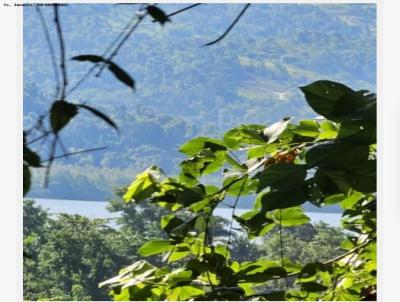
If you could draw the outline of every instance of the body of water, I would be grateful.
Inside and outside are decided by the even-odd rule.
[[[46,209],[51,213],[57,214],[58,213],[77,214],[93,218],[114,218],[119,216],[119,214],[108,212],[106,208],[109,202],[99,201],[64,200],[60,199],[39,199],[33,198],[36,202],[36,203]],[[332,226],[340,226],[341,213],[338,213],[305,212],[310,218],[312,222],[322,221]],[[217,208],[215,211],[216,215],[229,219],[230,219],[233,210],[229,208]],[[234,214],[240,215],[250,210],[248,209],[236,209]]]

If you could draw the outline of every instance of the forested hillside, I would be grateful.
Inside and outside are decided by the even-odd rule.
[[[239,5],[207,4],[176,16],[164,26],[148,21],[142,24],[114,60],[135,78],[137,87],[134,93],[105,72],[98,78],[92,77],[66,98],[70,101],[81,101],[95,106],[112,117],[121,130],[119,135],[100,121],[89,115],[80,114],[61,135],[64,145],[70,150],[107,146],[106,150],[75,156],[58,161],[52,168],[49,189],[43,189],[43,177],[34,177],[35,183],[28,196],[74,199],[103,200],[111,196],[113,187],[128,184],[136,173],[154,164],[173,174],[177,164],[183,157],[176,149],[190,138],[201,135],[216,136],[239,124],[270,124],[285,116],[294,116],[296,120],[315,117],[297,88],[322,78],[341,82],[355,89],[375,90],[376,64],[376,12],[374,6],[362,4],[328,5],[258,4],[251,7],[229,36],[220,43],[210,47],[200,47],[217,37],[241,9]],[[81,54],[101,54],[120,32],[136,9],[131,6],[70,4],[60,9],[68,58]],[[32,7],[24,7],[24,125],[29,128],[37,115],[46,112],[54,93],[54,80],[49,53],[38,16]],[[90,67],[88,63],[68,61],[69,82],[73,86]],[[168,12],[183,6],[163,4],[159,6]],[[42,11],[48,23],[52,22],[51,9]],[[42,152],[46,152],[46,145],[42,145]]]

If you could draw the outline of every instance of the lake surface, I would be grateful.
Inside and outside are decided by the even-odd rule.
[[[87,201],[73,200],[51,199],[39,199],[33,198],[36,202],[36,203],[46,209],[51,213],[57,214],[58,213],[77,214],[93,218],[114,218],[119,216],[119,214],[108,212],[106,208],[109,202],[99,201]],[[312,222],[322,221],[332,226],[340,226],[340,222],[341,214],[336,213],[305,212],[310,218]],[[232,209],[228,208],[217,208],[215,211],[216,215],[221,216],[227,219],[230,219],[232,214]],[[250,210],[248,209],[236,209],[234,214],[240,215]]]

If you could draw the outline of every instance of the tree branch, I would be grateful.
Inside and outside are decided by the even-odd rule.
[[[241,18],[248,8],[249,8],[250,4],[251,3],[247,3],[238,15],[231,24],[222,35],[215,40],[204,45],[202,46],[209,46],[217,43],[223,39],[233,28]]]
[[[39,16],[42,26],[45,37],[49,50],[51,58],[53,70],[55,78],[56,84],[56,89],[55,98],[59,95],[60,91],[59,73],[58,72],[57,65],[55,57],[55,52],[53,46],[47,26],[45,20],[41,11],[39,7],[35,6],[36,11]]]
[[[61,100],[64,100],[66,91],[66,88],[68,84],[67,73],[65,61],[65,47],[62,30],[59,15],[58,9],[58,5],[54,5],[54,11],[55,17],[54,15],[54,20],[56,24],[57,33],[58,35],[60,47],[60,65],[62,76],[62,85],[60,97]]]

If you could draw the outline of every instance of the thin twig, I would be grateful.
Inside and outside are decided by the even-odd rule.
[[[251,3],[247,3],[238,15],[231,24],[222,35],[215,40],[204,45],[202,46],[209,46],[217,43],[223,39],[233,28],[237,23],[249,7]]]
[[[117,55],[119,51],[132,34],[139,25],[144,19],[148,13],[147,14],[147,10],[143,15],[138,15],[137,18],[138,18],[136,22],[126,34],[119,43],[114,50],[107,59],[107,61],[112,61],[113,58]],[[100,76],[105,67],[106,67],[107,63],[104,63],[106,64],[101,65],[100,69],[96,75],[96,77]]]
[[[205,221],[205,232],[204,237],[203,252],[203,256],[207,255],[206,254],[207,242],[207,239],[210,243],[210,248],[212,243],[212,242],[210,238],[209,229],[209,214],[207,214]],[[212,283],[209,270],[207,270],[206,273],[209,283],[210,287],[211,286],[213,292],[215,289],[213,283]]]
[[[65,47],[62,30],[59,15],[58,9],[58,5],[54,5],[54,14],[55,12],[54,20],[56,24],[56,27],[58,35],[60,47],[60,65],[62,76],[62,86],[60,96],[61,101],[65,98],[66,88],[68,84],[67,73],[65,61]]]
[[[231,243],[232,230],[234,217],[235,215],[235,211],[240,198],[245,185],[247,181],[247,175],[243,180],[243,182],[239,190],[238,194],[234,203],[232,207],[232,212],[231,217],[230,224],[228,232],[228,238],[226,246],[226,250],[229,251],[229,247]]]
[[[55,56],[55,52],[53,46],[47,26],[45,20],[41,11],[40,7],[36,6],[35,7],[36,11],[39,16],[42,26],[45,37],[49,50],[51,58],[54,75],[55,76],[56,86],[55,98],[59,95],[60,89],[59,75],[56,61]]]
[[[167,15],[167,17],[170,17],[178,14],[191,9],[197,6],[204,4],[205,3],[195,3],[197,4],[193,4],[176,11]],[[154,22],[156,22],[156,20],[151,21]]]
[[[107,148],[108,147],[98,147],[100,148],[95,148],[82,150],[68,153],[61,155],[57,156],[53,156],[53,160],[62,158],[71,156],[72,155],[80,154],[82,153],[86,153],[90,152],[103,150]],[[41,161],[44,162],[48,162],[52,159],[50,158],[46,160]]]
[[[51,134],[54,131],[50,131],[43,133],[43,134],[36,138],[31,140],[32,141],[27,142],[26,145],[32,144],[33,143]]]
[[[119,34],[112,42],[102,54],[102,57],[105,57],[109,52],[123,36],[126,31],[132,26],[136,18],[134,15],[129,21],[124,28]],[[67,93],[67,95],[69,95],[79,87],[92,73],[99,65],[98,63],[91,66],[91,67],[78,81]]]
[[[280,246],[280,250],[281,266],[283,270],[285,270],[284,265],[284,247],[283,242],[282,225],[282,211],[283,210],[279,209],[279,232]],[[287,284],[287,279],[285,278],[281,280],[283,280],[283,283],[285,286],[287,290],[288,285]]]
[[[50,149],[50,153],[49,157],[48,164],[46,167],[44,186],[46,188],[47,188],[49,183],[50,171],[52,164],[54,160],[54,157],[56,150],[58,138],[58,134],[54,134],[54,136],[52,144]]]

